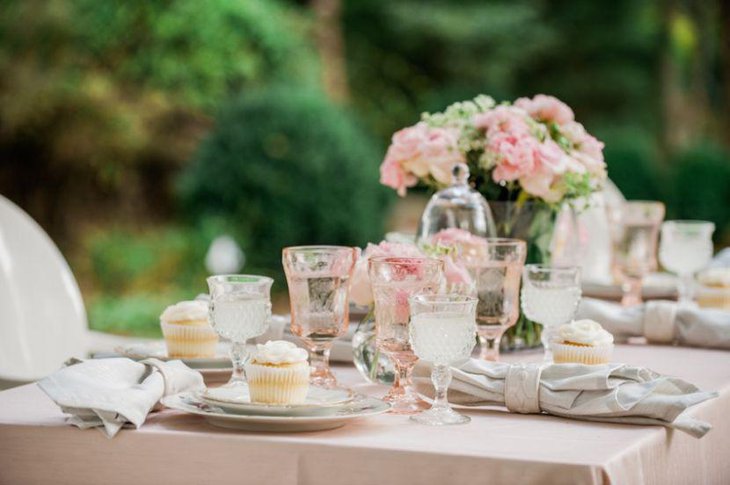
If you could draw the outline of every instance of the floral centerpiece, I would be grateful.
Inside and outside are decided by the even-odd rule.
[[[487,198],[495,219],[498,236],[525,239],[528,245],[527,262],[548,263],[556,213],[566,203],[581,200],[600,188],[606,177],[602,143],[587,132],[582,124],[576,121],[572,109],[555,97],[539,94],[532,98],[520,98],[513,102],[496,103],[490,96],[480,95],[473,100],[452,104],[444,112],[423,114],[420,122],[395,133],[380,168],[381,183],[394,189],[402,196],[419,183],[439,190],[451,184],[453,167],[461,163],[467,164],[470,172],[470,184]],[[514,330],[525,338],[536,342],[538,337],[532,326],[522,318]],[[509,343],[515,332],[504,341]]]

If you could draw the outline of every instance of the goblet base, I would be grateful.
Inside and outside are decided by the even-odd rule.
[[[400,387],[396,388],[391,388],[389,392],[384,396],[383,400],[391,405],[390,413],[394,414],[407,415],[417,414],[429,409],[429,403],[420,398],[414,391]]]
[[[442,409],[431,408],[419,414],[411,416],[409,419],[420,424],[435,426],[440,426],[461,424],[465,424],[471,421],[470,417],[460,414],[449,408],[440,408]]]
[[[316,387],[326,389],[337,389],[341,388],[336,378],[329,368],[324,369],[320,368],[312,368],[310,376],[310,385]]]

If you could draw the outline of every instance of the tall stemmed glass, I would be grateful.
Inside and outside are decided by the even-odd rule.
[[[359,248],[337,246],[300,246],[284,248],[282,259],[289,290],[291,313],[291,327],[292,333],[302,339],[310,353],[311,375],[311,385],[324,388],[337,388],[338,384],[329,366],[329,356],[334,339],[346,333],[349,322],[349,297],[350,279],[359,254]]]
[[[659,226],[664,218],[665,208],[664,203],[652,201],[630,201],[623,204],[612,227],[614,268],[621,281],[623,294],[622,305],[629,306],[640,304],[642,300],[642,278],[657,268],[657,261],[656,257]]]
[[[541,339],[545,352],[544,358],[547,362],[552,361],[552,352],[550,344],[559,325],[572,321],[581,298],[580,271],[578,267],[554,267],[530,264],[524,267],[523,286],[521,296],[522,309],[528,318],[542,325]]]
[[[383,399],[392,405],[391,412],[398,414],[414,414],[427,408],[428,404],[419,397],[412,386],[411,376],[413,368],[418,359],[414,353],[409,340],[410,309],[408,299],[415,294],[432,294],[438,291],[443,278],[444,264],[441,260],[426,258],[413,258],[382,257],[369,259],[369,277],[373,291],[376,326],[376,344],[379,350],[389,357],[396,369],[394,384]]]
[[[713,250],[712,235],[715,229],[714,223],[705,221],[685,220],[663,222],[661,229],[661,240],[659,254],[659,259],[662,265],[679,276],[678,289],[680,305],[692,304],[694,289],[694,273],[704,268],[711,261]]]
[[[476,327],[475,323],[477,298],[455,294],[443,295],[415,295],[409,299],[411,315],[410,332],[410,341],[415,354],[419,359],[433,364],[431,377],[435,391],[435,398],[430,409],[409,418],[419,423],[430,425],[439,425],[460,424],[469,422],[470,418],[454,411],[450,406],[447,399],[447,390],[452,378],[450,366],[468,360],[475,344]]]
[[[267,331],[271,317],[270,290],[274,280],[265,276],[247,275],[218,275],[207,278],[210,293],[209,308],[209,319],[212,326],[220,336],[231,341],[230,354],[233,370],[231,377],[225,387],[246,386],[246,381],[244,370],[244,366],[248,357],[246,347],[247,340],[261,335]]]
[[[486,255],[466,260],[466,264],[472,277],[478,302],[476,313],[480,346],[480,358],[490,361],[498,361],[500,342],[505,331],[516,323],[519,316],[519,307],[520,281],[526,257],[526,242],[517,239],[499,238],[486,238]]]

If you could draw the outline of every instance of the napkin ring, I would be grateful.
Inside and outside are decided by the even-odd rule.
[[[677,309],[677,303],[668,301],[650,301],[645,303],[643,321],[643,333],[649,342],[660,343],[672,343],[674,340],[674,334],[675,330],[674,325]]]
[[[506,406],[510,412],[529,414],[540,413],[539,398],[540,377],[542,370],[542,366],[537,364],[512,364],[509,369],[505,381],[505,402]]]

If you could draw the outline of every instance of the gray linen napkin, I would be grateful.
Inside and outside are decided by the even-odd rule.
[[[681,414],[688,408],[718,395],[714,392],[703,392],[693,385],[677,378],[660,375],[648,369],[620,364],[592,365],[570,364],[551,364],[543,367],[538,371],[534,396],[536,406],[532,412],[540,412],[575,419],[615,423],[661,425],[678,429],[698,438],[703,436],[712,428],[709,424]],[[453,380],[449,388],[449,401],[454,404],[473,406],[497,405],[510,407],[506,400],[517,394],[518,399],[530,399],[530,390],[507,380],[511,371],[535,371],[539,365],[497,363],[471,359],[459,368],[452,368]],[[433,388],[430,379],[430,370],[426,364],[419,363],[414,372],[414,381],[419,392],[432,396]],[[521,410],[509,409],[516,412],[526,412]]]
[[[74,360],[72,364],[39,381],[38,386],[66,413],[71,415],[66,421],[80,428],[101,427],[110,439],[128,422],[139,428],[143,423],[149,413],[163,396],[174,394],[185,391],[203,389],[204,385],[202,375],[188,367],[179,360],[164,362],[156,359],[148,359],[138,362],[125,358],[109,358],[82,361]]]
[[[680,345],[724,349],[730,349],[730,312],[712,309],[703,309],[698,307],[680,306],[675,302],[667,301],[650,301],[635,307],[624,307],[619,304],[584,297],[581,302],[575,319],[589,318],[597,321],[608,331],[613,334],[616,342],[624,342],[630,337],[646,336],[651,343],[675,343]]]

